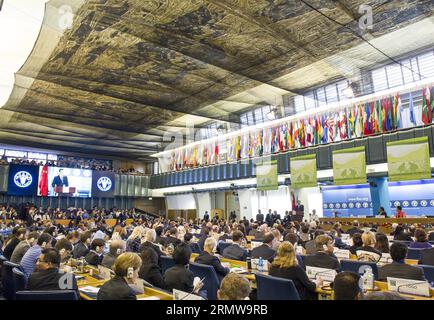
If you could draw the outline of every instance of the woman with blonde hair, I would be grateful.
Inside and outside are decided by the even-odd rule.
[[[375,249],[376,242],[376,238],[374,233],[370,231],[366,231],[362,234],[362,238],[363,246],[361,247],[356,250],[357,259],[360,261],[367,261],[378,262],[381,258],[382,254],[379,250]]]
[[[296,257],[296,252],[293,245],[289,241],[283,241],[280,245],[277,250],[276,256],[269,270],[269,275],[272,276],[292,280],[299,294],[301,300],[313,300],[317,299],[316,288],[322,286],[323,281],[319,276],[316,281],[317,282],[310,281],[306,273],[298,264]]]
[[[144,228],[141,226],[136,226],[130,236],[128,237],[126,245],[126,250],[129,252],[139,252],[139,250],[144,231]]]
[[[136,300],[136,293],[134,289],[141,282],[138,275],[142,262],[140,256],[135,253],[128,252],[122,254],[116,258],[113,268],[115,275],[114,277],[102,285],[97,295],[97,300]]]

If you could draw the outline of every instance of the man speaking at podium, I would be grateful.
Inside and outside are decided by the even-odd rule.
[[[68,187],[69,185],[68,181],[68,177],[63,175],[63,169],[59,169],[58,174],[58,175],[54,177],[52,182],[52,186],[56,193],[57,186],[58,187]]]

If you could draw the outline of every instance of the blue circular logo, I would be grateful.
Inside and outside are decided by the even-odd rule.
[[[33,178],[32,180],[32,176],[29,172],[25,171],[18,171],[14,176],[14,181],[15,185],[21,188],[25,188],[31,185]]]
[[[105,176],[98,178],[97,185],[98,189],[104,192],[110,190],[112,183],[111,179]]]

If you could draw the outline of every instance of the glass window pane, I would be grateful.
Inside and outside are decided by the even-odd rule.
[[[295,109],[296,113],[299,113],[305,111],[304,102],[304,97],[300,95],[298,95],[294,97],[294,101]]]
[[[47,154],[43,153],[29,152],[28,153],[28,157],[32,159],[41,159],[45,160],[47,158]]]
[[[427,78],[434,77],[434,57],[433,52],[429,52],[418,57],[419,66],[421,74],[425,77]]]
[[[393,65],[388,65],[386,68],[389,87],[390,88],[392,88],[403,84],[403,79],[401,71],[401,66],[398,64],[391,64]]]
[[[314,108],[315,108],[315,101],[313,92],[314,91],[310,92],[306,95],[305,96],[305,104],[306,110],[308,110]]]
[[[414,82],[413,74],[411,66],[410,60],[406,59],[407,60],[402,61],[402,70],[404,79],[404,83],[406,84]]]
[[[386,74],[385,68],[384,67],[372,71],[372,78],[375,92],[387,89],[388,88]]]
[[[27,153],[22,151],[10,150],[6,150],[6,156],[15,157],[19,157],[23,158],[26,157]]]
[[[326,99],[326,95],[324,87],[317,89],[316,92],[318,104],[318,107],[321,107],[326,105],[327,103]]]
[[[338,98],[336,84],[332,84],[325,87],[325,88],[327,99],[328,104],[339,101],[338,100]]]
[[[58,155],[52,154],[48,154],[48,160],[57,160],[58,157],[56,156]]]

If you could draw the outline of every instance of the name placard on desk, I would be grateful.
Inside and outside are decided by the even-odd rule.
[[[387,277],[388,288],[390,291],[394,291],[399,293],[429,297],[430,297],[430,287],[428,281],[423,281],[404,279],[397,278]]]
[[[350,254],[351,254],[349,250],[341,249],[339,249],[335,247],[334,250],[334,254],[339,260],[346,259],[350,259]]]
[[[324,281],[333,282],[335,278],[337,273],[336,270],[316,267],[306,266],[306,272],[309,279],[316,279],[320,276]]]

